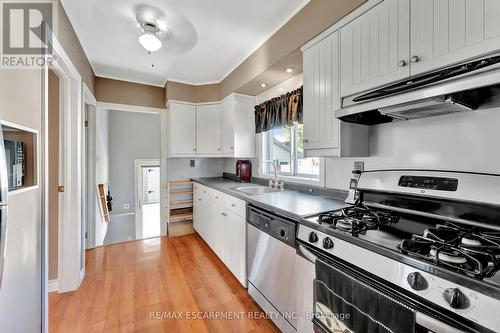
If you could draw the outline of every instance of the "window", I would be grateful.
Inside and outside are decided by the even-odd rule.
[[[262,156],[263,160],[271,160],[275,162],[279,174],[283,176],[302,178],[315,181],[319,181],[320,177],[320,158],[304,158],[303,133],[303,124],[294,123],[292,127],[285,127],[275,128],[264,133],[262,139]],[[268,164],[263,165],[264,174],[269,175],[273,173],[272,165]]]

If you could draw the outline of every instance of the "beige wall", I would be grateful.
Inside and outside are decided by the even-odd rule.
[[[165,88],[153,86],[117,80],[99,77],[95,77],[95,88],[94,95],[97,100],[103,102],[151,107],[160,108],[165,108]]]
[[[198,85],[192,85],[175,82],[171,81],[167,81],[165,88],[165,97],[166,101],[171,100],[178,100],[195,103],[199,103],[220,101],[221,98],[220,93],[220,84]]]
[[[49,239],[48,243],[49,251],[49,259],[48,263],[49,269],[49,280],[57,279],[58,273],[58,202],[59,154],[59,77],[51,70],[49,70],[48,81],[48,136],[49,150],[48,154],[49,180],[48,179],[49,205]]]
[[[94,79],[95,77],[94,72],[86,55],[79,41],[63,7],[59,1],[58,4],[58,20],[57,37],[63,48],[80,74],[83,80],[91,91],[94,93]]]

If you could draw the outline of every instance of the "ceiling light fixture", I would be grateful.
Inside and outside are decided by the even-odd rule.
[[[263,88],[267,87],[267,84],[263,83],[262,83],[259,85]]]
[[[290,73],[294,72],[294,68],[290,67],[289,67],[284,70],[288,73]]]
[[[162,47],[162,43],[160,39],[153,33],[149,31],[139,36],[138,41],[142,46],[145,49],[150,52],[154,52],[158,50]]]

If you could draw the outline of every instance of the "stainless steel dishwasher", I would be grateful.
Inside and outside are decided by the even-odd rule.
[[[247,253],[248,291],[253,298],[283,332],[295,332],[297,324],[296,305],[295,267],[296,257],[295,243],[296,235],[296,223],[290,220],[250,205],[247,208]]]

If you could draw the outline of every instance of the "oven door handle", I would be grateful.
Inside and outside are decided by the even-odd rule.
[[[460,330],[434,318],[420,312],[416,311],[415,316],[416,323],[421,326],[433,332],[438,333],[467,333],[464,331]]]
[[[297,251],[305,258],[312,263],[315,264],[316,260],[317,260],[317,256],[307,249],[304,245],[300,244],[298,244]]]

